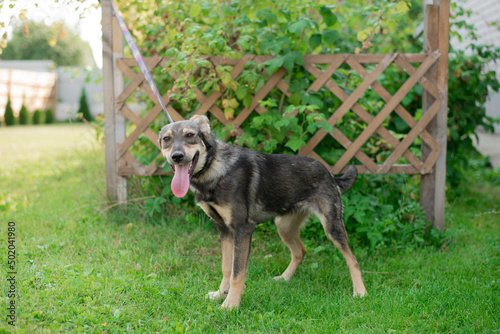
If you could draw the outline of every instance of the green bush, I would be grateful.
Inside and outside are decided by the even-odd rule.
[[[486,70],[491,62],[500,60],[500,49],[489,46],[470,44],[466,51],[458,50],[451,50],[449,59],[450,63],[448,107],[449,105],[448,120],[447,167],[447,179],[451,186],[450,190],[457,191],[461,190],[460,184],[468,180],[468,176],[472,167],[469,163],[473,157],[477,158],[481,156],[473,144],[472,137],[477,137],[476,131],[479,126],[489,132],[494,132],[494,126],[498,121],[486,115],[485,103],[489,92],[499,92],[500,85],[494,70]]]
[[[20,110],[19,115],[19,124],[22,125],[27,125],[29,122],[29,117],[30,115],[28,111],[26,106],[23,104]]]
[[[15,125],[15,118],[12,107],[10,97],[10,95],[9,94],[5,110],[4,119],[6,126],[11,126]]]
[[[287,123],[295,122],[290,135],[282,136],[286,127],[277,128],[273,123],[291,106],[314,106],[317,112],[328,119],[342,102],[323,86],[317,92],[305,91],[316,79],[302,65],[305,53],[322,54],[367,51],[373,53],[402,52],[423,52],[423,38],[414,39],[413,34],[423,19],[421,1],[403,1],[395,2],[354,0],[327,7],[312,1],[291,0],[275,2],[265,1],[259,6],[238,2],[225,4],[188,2],[161,4],[147,26],[137,27],[139,40],[145,49],[173,59],[166,64],[169,70],[182,73],[176,80],[158,69],[155,77],[161,91],[170,86],[171,105],[187,118],[198,105],[193,87],[199,87],[207,97],[223,85],[227,88],[217,106],[222,109],[226,118],[230,121],[251,104],[252,98],[266,82],[266,75],[274,72],[283,65],[290,73],[282,80],[289,84],[290,97],[285,97],[279,89],[270,90],[264,106],[275,115],[260,115],[253,113],[241,126],[245,133],[244,137],[235,137],[236,132],[229,126],[224,128],[216,121],[213,125],[219,136],[234,143],[270,153],[294,153],[312,136],[305,127],[303,115],[293,116]],[[489,91],[498,91],[499,84],[493,71],[485,71],[485,64],[500,60],[500,48],[471,44],[467,53],[450,48],[449,90],[447,178],[452,190],[466,178],[468,156],[479,156],[470,139],[480,125],[490,132],[495,121],[485,115],[484,103]],[[237,58],[247,54],[273,55],[277,58],[261,64],[249,62],[235,81],[230,76],[231,67],[212,64],[201,57],[206,54]],[[374,134],[360,150],[377,162],[384,161],[391,152],[391,146],[381,137]],[[354,112],[348,112],[336,126],[352,141],[365,129],[366,125]],[[408,77],[397,65],[390,65],[378,80],[392,95]],[[333,76],[334,81],[348,93],[352,92],[362,80],[348,65],[342,65]],[[336,162],[346,149],[328,136],[314,150],[329,164]],[[452,3],[451,35],[461,38],[464,30],[473,35],[476,28],[465,24],[463,19],[471,13]],[[421,117],[422,101],[422,86],[416,85],[400,103],[417,119]],[[357,103],[372,115],[376,115],[384,103],[373,90],[368,90]],[[382,124],[401,139],[409,132],[409,126],[393,112]],[[156,153],[156,148],[145,140],[133,148],[148,161]],[[417,139],[409,148],[419,157],[421,140]],[[157,131],[166,121],[162,117],[152,125]],[[132,5],[141,6],[139,2],[133,0]],[[126,16],[129,12],[130,7],[123,10]],[[398,163],[408,163],[404,158]]]
[[[36,109],[33,115],[33,124],[37,125],[42,123],[42,114],[41,110],[37,109]]]
[[[206,96],[218,91],[222,96],[215,105],[222,110],[226,119],[231,120],[251,104],[253,97],[265,85],[268,76],[284,67],[289,71],[282,79],[288,86],[289,96],[275,87],[260,103],[265,113],[253,112],[241,126],[243,135],[212,118],[212,127],[218,137],[231,143],[270,153],[296,153],[312,136],[318,127],[328,126],[318,122],[331,116],[342,102],[324,86],[314,92],[307,90],[316,79],[304,66],[304,54],[423,52],[423,37],[414,38],[413,34],[423,19],[421,1],[331,1],[328,6],[312,1],[277,1],[265,0],[256,5],[250,2],[200,2],[193,1],[160,3],[148,20],[136,19],[143,5],[140,1],[133,1],[122,9],[125,16],[133,16],[140,48],[149,54],[171,57],[165,68],[155,69],[153,75],[161,92],[170,91],[170,104],[185,117],[190,117],[199,105],[194,88],[198,87]],[[419,204],[418,179],[402,175],[366,176],[360,176],[353,190],[344,196],[347,204],[352,203],[352,208],[346,210],[346,224],[356,243],[369,247],[391,244],[410,244],[417,245],[438,244],[442,237],[438,232],[431,230]],[[490,131],[493,121],[484,114],[484,103],[488,90],[498,90],[498,82],[492,73],[483,71],[485,63],[500,59],[498,49],[472,44],[472,56],[450,48],[448,167],[448,180],[453,186],[467,180],[464,172],[469,156],[477,152],[468,139],[480,124]],[[167,208],[189,204],[187,199],[180,202],[168,193],[170,177],[137,178],[141,186],[134,188],[158,196],[146,202],[148,216],[159,219],[167,214]],[[207,55],[240,58],[247,54],[271,55],[276,57],[263,63],[248,62],[235,80],[231,76],[232,67],[209,62],[202,56]],[[380,164],[390,155],[393,147],[375,133],[362,148],[362,152]],[[363,80],[348,64],[343,64],[332,76],[332,80],[349,95]],[[366,123],[349,110],[335,126],[352,142],[366,129]],[[328,135],[315,147],[315,153],[332,165],[344,154],[345,148]],[[409,76],[399,67],[392,63],[377,80],[393,95]],[[416,85],[400,103],[417,121],[422,115],[422,86]],[[157,156],[158,150],[144,135],[130,148],[141,163],[148,164]],[[373,90],[369,90],[356,102],[372,116],[377,115],[385,103]],[[393,112],[382,124],[399,140],[407,135],[410,127]],[[451,34],[464,27],[463,18],[467,13],[453,3]],[[417,139],[409,148],[416,156],[420,156],[421,139]],[[167,121],[163,114],[151,126],[157,132]],[[144,112],[148,112],[155,103],[147,99],[148,106]],[[311,233],[315,225],[310,223],[304,233]],[[173,79],[167,72],[177,72],[181,75]],[[363,65],[368,73],[375,65]],[[324,71],[327,67],[318,63],[317,69]],[[402,157],[397,163],[409,163]]]
[[[84,87],[82,87],[82,90],[79,102],[79,108],[77,114],[80,119],[84,120],[89,121],[89,122],[93,120],[87,101],[86,92]]]
[[[45,112],[45,124],[50,124],[54,122],[54,117],[52,108],[47,108]]]

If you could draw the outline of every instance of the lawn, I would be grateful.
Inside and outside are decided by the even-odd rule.
[[[240,308],[233,311],[220,310],[218,302],[206,300],[203,295],[217,288],[221,277],[218,235],[212,224],[201,212],[166,217],[167,224],[153,224],[139,213],[124,213],[108,208],[105,202],[105,176],[102,144],[96,142],[93,128],[83,124],[0,128],[0,221],[1,267],[7,277],[8,222],[15,222],[16,271],[16,318],[14,327],[7,323],[9,283],[4,279],[2,288],[0,332],[37,333],[117,333],[121,332],[144,333],[330,333],[334,332],[485,333],[500,332],[500,187],[472,181],[465,195],[449,200],[446,219],[450,241],[441,247],[383,247],[375,250],[355,249],[369,295],[363,299],[352,299],[352,285],[347,268],[339,252],[330,247],[310,250],[292,282],[274,282],[272,278],[286,268],[290,254],[277,235],[255,233],[246,288]]]

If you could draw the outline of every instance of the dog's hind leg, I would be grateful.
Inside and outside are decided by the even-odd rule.
[[[363,282],[359,264],[358,263],[348,244],[348,238],[342,217],[342,210],[337,210],[335,207],[328,215],[318,214],[318,215],[327,236],[339,250],[343,256],[346,262],[350,272],[353,284],[353,297],[362,297],[366,295],[366,290]]]
[[[283,279],[286,281],[290,280],[295,273],[298,267],[301,263],[306,252],[306,250],[300,239],[300,227],[303,222],[309,215],[309,213],[302,211],[297,213],[284,215],[275,219],[275,223],[279,234],[282,240],[288,247],[291,253],[291,262],[285,271],[279,276],[274,277],[275,280],[279,280]]]

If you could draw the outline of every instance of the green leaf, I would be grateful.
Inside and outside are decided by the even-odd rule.
[[[262,128],[262,123],[263,125],[264,119],[261,117],[255,117],[252,121],[253,126],[258,130]]]
[[[260,46],[261,52],[265,52],[269,50],[276,54],[280,52],[282,48],[283,44],[284,43],[279,43],[274,40],[267,40],[260,43]]]
[[[304,65],[304,56],[300,52],[294,51],[290,52],[283,56],[283,67],[285,67],[288,71],[292,71],[294,64]]]
[[[290,56],[293,57],[294,63],[298,64],[299,65],[304,65],[304,55],[301,53],[297,51],[295,51],[290,53]]]
[[[236,95],[239,100],[241,100],[248,94],[248,90],[244,85],[240,85],[236,91]]]
[[[180,52],[179,51],[177,48],[173,47],[169,48],[168,49],[166,52],[166,56],[168,57],[172,57],[176,55],[176,54]]]
[[[290,105],[286,107],[284,113],[285,114],[290,114],[292,113],[297,109],[296,106],[292,105]]]
[[[323,129],[328,132],[334,132],[335,130],[328,122],[324,121],[322,122],[317,123],[317,124],[318,127]]]
[[[327,30],[323,32],[323,39],[325,42],[326,43],[331,45],[338,41],[340,38],[339,32],[335,30]]]
[[[320,109],[322,108],[324,104],[321,98],[314,94],[315,93],[311,94],[307,92],[303,92],[301,101],[303,105],[314,105],[318,107]]]
[[[238,101],[236,100],[238,99],[233,98],[229,100],[229,107],[232,108],[237,108],[239,105]]]
[[[290,124],[290,120],[287,118],[283,118],[277,121],[273,124],[275,128],[279,129],[279,128],[288,126]]]
[[[277,106],[277,104],[275,100],[271,98],[267,98],[269,99],[261,100],[260,103],[261,107],[269,109],[273,108]],[[267,113],[266,115],[262,115],[261,117],[267,117]]]
[[[261,20],[264,20],[268,22],[266,23],[275,24],[273,23],[277,22],[277,16],[271,12],[272,11],[268,9],[264,9],[257,12],[256,16]]]
[[[252,99],[252,95],[249,94],[245,96],[243,100],[243,104],[246,109],[247,107],[247,109],[251,107]]]
[[[283,66],[283,57],[281,56],[276,56],[275,58],[264,63],[267,73],[270,75],[276,71],[278,69]]]
[[[316,123],[309,123],[307,127],[307,131],[312,134],[315,133],[315,132],[318,127]]]
[[[396,11],[400,13],[400,14],[404,14],[410,10],[411,4],[410,2],[405,1],[401,1],[396,4]]]
[[[310,81],[306,78],[302,78],[298,79],[294,79],[289,85],[289,89],[287,90],[290,92],[295,92],[302,91],[309,87],[310,83]]]
[[[408,131],[410,128],[406,122],[400,117],[396,115],[396,116],[393,117],[395,127],[397,132],[402,133],[408,132]]]
[[[305,19],[301,19],[298,21],[294,22],[289,25],[288,30],[291,33],[297,36],[299,36],[305,28],[309,25],[309,21]]]
[[[312,50],[316,49],[317,47],[321,45],[322,37],[322,35],[317,33],[312,35],[311,36],[309,39],[309,43]]]
[[[208,61],[204,59],[198,59],[196,62],[196,63],[199,67],[208,68],[211,66],[211,63]]]
[[[203,16],[209,16],[211,13],[211,8],[207,6],[202,8],[202,12]]]
[[[337,17],[331,10],[331,9],[325,6],[324,6],[320,9],[320,13],[326,25],[329,27],[333,25],[337,22]]]
[[[365,217],[366,217],[365,211],[361,210],[358,210],[354,212],[354,216],[356,220],[360,223],[363,223],[365,221]]]
[[[369,36],[372,28],[368,27],[370,28],[367,28],[358,32],[357,37],[358,41],[362,42],[366,40]]]
[[[276,149],[277,145],[277,141],[273,139],[269,139],[271,140],[266,140],[264,143],[264,150],[270,153],[271,153]]]
[[[234,119],[234,116],[235,110],[232,108],[229,107],[224,109],[224,115],[226,119],[226,120],[230,120]]]
[[[298,91],[297,91],[293,93],[292,94],[290,97],[290,103],[291,103],[296,106],[300,105],[302,96],[302,92]]]
[[[285,146],[290,148],[291,149],[295,152],[299,150],[298,149],[306,144],[307,143],[298,137],[295,138],[291,138],[285,145]]]
[[[387,24],[389,32],[394,33],[396,32],[397,28],[397,22],[395,21],[389,20],[389,22],[387,22]]]

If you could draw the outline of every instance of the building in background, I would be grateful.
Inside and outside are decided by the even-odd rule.
[[[58,76],[58,86],[57,90],[58,102],[55,115],[56,120],[60,121],[74,118],[79,107],[79,101],[83,87],[86,93],[88,105],[93,118],[104,112],[103,101],[102,71],[99,69],[88,70],[84,68],[74,67],[59,67],[55,70]]]
[[[54,110],[55,121],[62,121],[74,118],[79,107],[79,101],[83,88],[85,89],[90,110],[93,117],[103,113],[103,100],[101,74],[101,69],[88,70],[78,67],[54,67],[53,61],[31,60],[21,60],[17,61],[0,61],[0,119],[3,119],[8,94],[10,94],[13,110],[16,115],[24,102],[30,113],[37,109],[45,110],[50,107]]]
[[[0,61],[0,118],[3,118],[8,98],[10,95],[11,104],[15,114],[17,114],[24,103],[32,113],[36,109],[44,110],[50,107],[54,109],[57,104],[57,75],[53,70],[55,64],[51,61]]]

